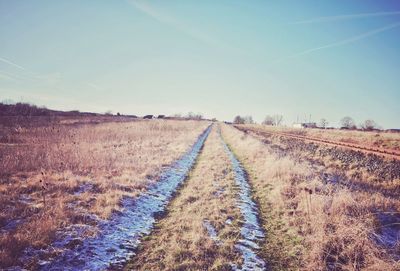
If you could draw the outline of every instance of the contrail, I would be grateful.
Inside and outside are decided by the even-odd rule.
[[[400,11],[388,11],[390,12],[385,12],[367,13],[353,14],[341,15],[331,16],[319,17],[301,21],[299,21],[291,23],[292,24],[308,24],[317,23],[330,22],[348,20],[366,18],[376,17],[389,16],[393,16],[400,15]]]
[[[197,30],[192,28],[181,22],[175,18],[165,13],[161,12],[154,8],[145,1],[131,0],[126,1],[137,9],[147,15],[151,17],[159,22],[172,27],[186,35],[208,45],[230,50],[233,51],[238,51],[238,49],[232,47]]]
[[[0,61],[10,65],[18,68],[22,70],[27,71],[25,68],[15,63],[4,58],[0,57]]]
[[[175,19],[167,14],[159,12],[146,2],[144,1],[131,0],[127,2],[130,3],[136,8],[145,14],[164,24],[169,25],[189,36],[205,43],[210,44],[215,44],[216,42],[212,39],[200,33],[189,28]]]
[[[392,24],[376,29],[369,31],[359,35],[336,42],[322,46],[306,50],[296,54],[282,58],[274,62],[282,62],[283,60],[293,58],[311,53],[320,50],[335,47],[341,46],[355,42],[366,38],[377,34],[383,32],[400,26],[400,22],[395,22],[397,23]]]
[[[30,78],[36,80],[40,79],[40,76],[36,73],[20,65],[16,64],[16,63],[2,57],[0,57],[0,62],[2,62],[14,67],[15,67],[25,72],[21,75],[17,75],[19,76],[13,74],[14,77],[26,78]]]

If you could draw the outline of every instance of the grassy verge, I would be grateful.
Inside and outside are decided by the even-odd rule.
[[[126,270],[230,270],[230,263],[240,263],[241,258],[233,246],[240,235],[239,228],[240,213],[235,204],[236,191],[234,185],[234,176],[230,166],[230,162],[224,150],[215,128],[214,128],[207,139],[196,164],[185,184],[179,191],[168,207],[165,215],[157,224],[151,235],[145,239],[138,251],[138,255],[127,265]],[[206,226],[208,222],[215,230],[216,236],[212,236]]]
[[[264,160],[260,160],[256,152],[252,152],[258,148],[259,143],[254,141],[247,141],[248,137],[242,134],[239,140],[245,140],[248,145],[248,154],[253,155],[249,157],[243,154],[241,148],[246,146],[237,143],[237,138],[233,140],[232,134],[227,131],[227,126],[222,129],[224,139],[238,158],[247,171],[248,175],[249,181],[253,188],[253,196],[259,207],[260,213],[260,219],[263,227],[266,233],[266,237],[261,248],[261,255],[268,263],[270,270],[297,270],[301,263],[301,255],[304,248],[302,242],[302,237],[289,227],[285,220],[284,212],[271,199],[276,192],[277,188],[269,182],[265,182],[261,180],[263,176],[260,176],[257,166],[263,166],[256,161],[266,162]],[[262,152],[260,154],[266,154]]]
[[[206,122],[154,120],[150,121],[118,122],[76,124],[44,123],[39,126],[20,127],[16,129],[0,128],[0,269],[14,265],[23,266],[19,259],[24,249],[29,247],[34,249],[45,248],[53,241],[58,230],[73,224],[96,224],[93,214],[106,220],[114,210],[119,209],[119,202],[123,196],[135,196],[145,190],[149,184],[157,180],[157,176],[164,166],[171,163],[182,155],[194,143],[198,136],[207,126]]]
[[[261,215],[263,226],[267,233],[267,239],[262,249],[263,255],[268,261],[272,270],[395,270],[399,267],[399,263],[394,261],[386,250],[378,247],[371,237],[374,233],[376,220],[373,214],[377,210],[386,210],[397,208],[398,200],[387,198],[378,193],[361,191],[355,192],[347,189],[326,184],[321,180],[319,174],[315,174],[314,169],[310,164],[293,159],[292,156],[280,156],[271,151],[266,144],[229,126],[223,125],[222,132],[225,140],[230,144],[247,169],[254,192],[254,196],[260,206]]]

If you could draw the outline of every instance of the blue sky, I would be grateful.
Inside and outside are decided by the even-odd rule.
[[[75,1],[44,1],[2,0],[0,4],[0,99],[29,102],[57,109],[103,112],[107,110],[132,114],[166,114],[196,112],[223,120],[232,120],[236,114],[251,115],[259,122],[268,114],[282,114],[287,125],[310,116],[315,122],[324,117],[335,127],[343,116],[350,115],[359,123],[370,118],[385,128],[400,128],[400,1],[344,1],[156,1]]]

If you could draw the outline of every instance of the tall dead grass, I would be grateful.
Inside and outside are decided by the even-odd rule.
[[[154,120],[150,121],[120,122],[77,124],[56,124],[7,130],[6,135],[1,137],[0,154],[0,226],[0,267],[19,265],[18,258],[26,247],[40,248],[45,247],[53,240],[57,230],[74,223],[97,224],[93,215],[106,219],[114,210],[119,208],[119,203],[122,196],[135,196],[156,180],[157,176],[164,166],[170,164],[185,152],[207,126],[206,122]]]
[[[306,162],[296,161],[290,156],[282,156],[277,154],[265,144],[253,137],[239,131],[232,127],[224,125],[222,130],[225,140],[230,144],[249,172],[251,183],[254,189],[254,195],[259,204],[263,226],[267,233],[267,239],[262,249],[264,257],[269,261],[270,267],[275,270],[399,270],[400,263],[395,261],[385,249],[377,245],[372,238],[377,222],[374,213],[378,211],[396,210],[400,211],[399,200],[391,198],[387,198],[373,191],[350,191],[346,188],[325,184],[316,173],[312,165]]]

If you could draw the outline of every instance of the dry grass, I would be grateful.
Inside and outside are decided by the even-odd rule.
[[[400,133],[388,132],[347,130],[331,129],[299,129],[287,127],[278,127],[262,125],[247,125],[253,127],[264,129],[265,131],[278,132],[282,132],[326,140],[359,145],[371,148],[379,148],[400,151]]]
[[[195,166],[190,175],[176,197],[168,207],[166,216],[159,221],[154,231],[143,243],[138,254],[128,266],[126,270],[230,270],[230,263],[237,263],[241,260],[234,248],[235,241],[240,236],[238,224],[240,213],[235,204],[236,193],[234,186],[234,176],[230,165],[230,161],[224,150],[219,137],[214,127],[207,140]],[[211,238],[204,225],[207,220],[215,227],[219,241],[215,241]],[[225,223],[228,218],[232,220],[232,224]]]
[[[316,143],[312,143],[299,139],[283,137],[272,134],[261,134],[253,133],[267,129],[260,125],[254,125],[250,134],[262,141],[269,144],[270,147],[281,152],[284,152],[296,160],[303,160],[312,161],[314,167],[318,167],[325,172],[335,172],[346,177],[347,181],[352,185],[366,189],[394,196],[399,195],[400,191],[400,161],[395,159],[368,154],[361,152],[339,147]]]
[[[386,250],[377,246],[371,237],[379,224],[374,213],[385,211],[400,211],[400,204],[398,199],[383,196],[375,191],[350,191],[346,188],[329,185],[324,183],[311,164],[292,159],[297,156],[279,156],[265,144],[253,137],[228,126],[223,126],[223,135],[226,141],[230,144],[249,172],[251,184],[253,185],[255,198],[259,203],[263,225],[267,233],[267,239],[263,248],[263,256],[268,260],[272,270],[399,270],[400,263],[393,260]]]
[[[29,247],[41,248],[46,246],[53,240],[57,230],[70,224],[78,223],[95,224],[88,214],[94,214],[102,218],[107,218],[113,210],[118,209],[120,200],[123,195],[135,196],[147,187],[149,183],[155,181],[162,167],[169,164],[183,154],[207,126],[206,122],[153,120],[148,121],[71,124],[63,124],[54,122],[36,127],[23,127],[3,128],[0,149],[0,207],[0,225],[3,229],[0,233],[0,257],[1,267],[17,264],[19,256],[24,248]],[[13,222],[16,227],[10,227]]]

